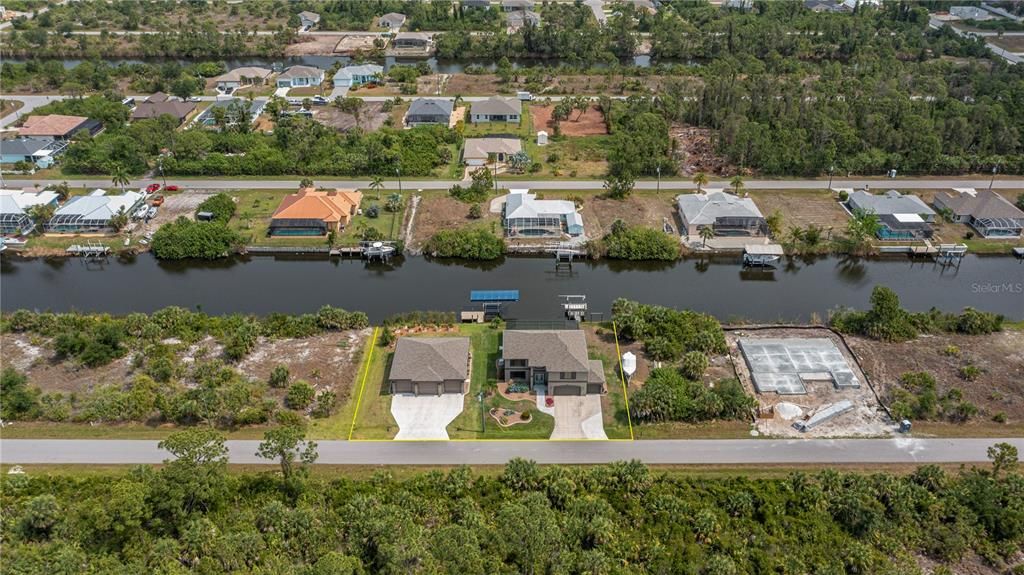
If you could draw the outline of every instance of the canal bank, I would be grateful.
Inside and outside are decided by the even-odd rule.
[[[240,256],[218,261],[160,261],[148,254],[95,261],[64,258],[24,260],[4,257],[0,263],[0,306],[5,311],[20,309],[122,313],[148,312],[174,305],[213,313],[306,313],[326,304],[366,312],[375,324],[394,314],[420,310],[461,310],[469,304],[469,291],[475,289],[519,289],[522,298],[508,307],[508,316],[520,318],[559,318],[560,294],[585,294],[592,312],[604,312],[606,318],[616,297],[710,313],[723,321],[807,321],[839,306],[866,308],[874,285],[893,287],[908,310],[958,311],[967,306],[1004,315],[1013,320],[1024,319],[1024,264],[1012,258],[968,255],[955,267],[901,257],[860,259],[839,257],[789,258],[776,270],[744,270],[738,257],[687,259],[669,263],[577,262],[569,269],[556,269],[552,258],[511,257],[489,262],[467,262],[407,256],[380,263],[320,256]]]

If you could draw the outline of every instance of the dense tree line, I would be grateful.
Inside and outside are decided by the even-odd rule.
[[[620,220],[616,220],[613,224],[610,232],[600,239],[588,242],[587,248],[588,254],[594,257],[604,256],[615,259],[638,260],[664,260],[669,261],[678,259],[680,255],[680,245],[678,239],[673,235],[667,234],[660,230],[637,226],[629,227]]]
[[[422,2],[415,0],[366,0],[354,2],[345,0],[333,0],[326,2],[306,1],[293,3],[293,10],[298,11],[305,9],[320,13],[321,19],[317,29],[326,30],[367,30],[376,17],[393,12],[404,14],[408,18],[402,29],[414,31],[439,31],[462,30],[493,31],[498,29],[502,21],[499,10],[462,9],[454,0],[441,0],[429,2]]]
[[[686,353],[695,351],[706,354],[725,353],[726,347],[724,333],[719,322],[712,316],[687,310],[677,310],[667,307],[644,304],[620,298],[613,301],[612,314],[620,337],[627,341],[643,341],[645,348],[645,352],[653,359],[660,361],[678,361]]]
[[[182,97],[189,97],[200,92],[205,80],[226,72],[226,66],[220,62],[201,62],[185,65],[172,61],[157,63],[135,62],[114,64],[98,59],[87,60],[68,68],[61,61],[32,59],[24,63],[3,62],[0,66],[0,78],[8,89],[14,91],[20,87],[35,91],[59,90],[63,95],[77,97],[89,92],[116,91],[120,81],[127,81],[129,89],[134,92],[147,93],[164,92]],[[186,93],[182,93],[183,82],[189,82],[191,89]]]
[[[260,572],[308,575],[427,573],[492,574],[535,573],[639,574],[644,573],[893,573],[922,573],[922,559],[941,565],[981,562],[998,571],[1006,570],[1024,541],[1024,480],[1016,468],[1016,449],[1006,444],[991,448],[992,465],[949,471],[926,465],[906,475],[795,471],[785,478],[757,479],[735,476],[706,478],[657,472],[635,461],[588,467],[541,466],[515,458],[496,476],[476,475],[467,468],[422,473],[400,481],[384,470],[368,480],[333,474],[328,480],[310,472],[310,463],[317,461],[317,446],[292,427],[268,432],[257,454],[280,465],[280,472],[238,474],[228,471],[225,441],[214,432],[197,430],[170,436],[160,444],[174,456],[162,467],[141,466],[123,474],[53,475],[4,475],[0,501],[3,505],[4,571],[30,574]]]
[[[503,240],[488,229],[480,227],[444,229],[435,234],[425,243],[424,252],[436,257],[451,258],[460,258],[474,260],[491,260],[499,258],[504,254],[505,244]]]

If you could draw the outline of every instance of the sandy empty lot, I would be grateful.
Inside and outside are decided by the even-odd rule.
[[[844,231],[847,225],[848,216],[831,193],[824,190],[751,190],[749,193],[762,213],[767,217],[777,210],[783,214],[783,230],[788,231],[792,226],[806,227],[813,224],[826,229],[833,227],[835,232]]]
[[[374,50],[374,40],[378,37],[374,35],[364,35],[347,35],[341,36],[333,50],[336,53],[348,55],[357,52],[369,52]]]
[[[590,136],[607,134],[607,129],[603,116],[596,106],[592,106],[581,115],[575,110],[570,114],[568,119],[560,123],[561,134],[568,136]],[[551,117],[555,106],[531,106],[530,110],[533,121],[535,131],[546,130],[552,135],[555,127]]]
[[[500,227],[500,214],[490,213],[487,201],[481,203],[482,218],[474,221],[467,216],[471,204],[464,203],[441,193],[430,193],[423,195],[416,212],[412,233],[412,238],[409,244],[410,249],[418,251],[429,238],[442,229],[451,229],[464,226],[483,223],[489,226],[493,221],[496,226]]]
[[[640,226],[661,229],[666,217],[674,230],[678,232],[678,224],[673,212],[673,202],[670,197],[665,195],[641,194],[634,193],[625,200],[616,200],[595,196],[587,196],[580,211],[583,216],[585,229],[588,237],[600,237],[610,232],[612,224],[618,219],[631,226]]]
[[[334,106],[322,106],[317,108],[313,119],[322,124],[340,131],[347,131],[357,126],[363,130],[369,132],[379,130],[388,118],[389,114],[382,111],[384,103],[378,102],[365,102],[359,115],[358,123],[353,115],[342,111]]]

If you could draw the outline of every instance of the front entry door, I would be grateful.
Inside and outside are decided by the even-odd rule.
[[[533,386],[545,386],[547,383],[547,374],[545,370],[541,370],[533,372]]]

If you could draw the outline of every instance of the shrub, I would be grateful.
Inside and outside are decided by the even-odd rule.
[[[1008,421],[1008,415],[1004,412],[1000,411],[993,415],[992,420],[997,423],[1004,424]]]
[[[309,383],[299,380],[290,386],[285,397],[285,405],[289,408],[295,410],[305,410],[312,402],[315,395],[315,390]]]
[[[943,351],[943,355],[954,357],[960,357],[961,352],[958,346],[952,345],[947,345]]]
[[[866,312],[843,311],[836,314],[832,317],[831,325],[840,332],[862,335],[881,341],[897,342],[913,339],[918,335],[918,331],[909,313],[900,307],[899,298],[892,289],[882,286],[875,286],[872,292],[871,299],[872,308]]]
[[[668,368],[658,368],[653,370],[641,389],[633,393],[630,399],[630,412],[634,421],[644,423],[675,421],[695,423],[720,418],[743,418],[754,405],[754,399],[746,394],[737,380],[725,380],[719,383],[713,388],[685,379],[678,371]]]
[[[236,205],[230,195],[222,192],[212,196],[200,203],[195,213],[204,212],[209,212],[213,214],[213,222],[227,223],[234,214],[236,210]]]
[[[290,374],[288,368],[284,365],[278,365],[273,368],[268,380],[268,385],[272,388],[286,388]]]
[[[981,369],[976,366],[971,364],[967,364],[959,368],[958,375],[963,379],[967,381],[973,381],[977,379],[982,373]]]
[[[30,419],[35,417],[38,409],[38,389],[29,389],[27,377],[8,365],[0,373],[0,418],[7,420]]]
[[[691,351],[699,351],[709,355],[726,352],[725,336],[720,324],[714,317],[687,310],[677,310],[660,306],[648,305],[625,299],[617,299],[613,304],[612,310],[613,318],[617,325],[619,335],[627,341],[644,341],[645,350],[656,355],[655,359],[662,361],[675,361],[681,358],[684,353]]]
[[[482,210],[479,204],[472,204],[469,209],[468,214],[469,219],[480,219],[482,216]]]
[[[458,228],[442,230],[438,232],[428,240],[425,246],[425,251],[436,257],[452,257],[479,260],[498,259],[504,252],[505,246],[503,240],[483,228],[476,228],[470,229]]]
[[[690,351],[683,358],[681,366],[681,371],[684,377],[693,380],[699,381],[703,376],[708,367],[709,363],[708,357],[703,353],[699,351]]]
[[[181,217],[175,222],[163,225],[155,233],[151,244],[154,255],[161,259],[181,259],[190,258],[213,259],[227,256],[232,249],[242,244],[242,238],[238,233],[219,222],[197,222]]]
[[[633,260],[662,260],[671,261],[679,258],[680,252],[680,245],[677,239],[673,236],[654,229],[641,227],[628,227],[619,220],[615,220],[610,233],[603,237],[603,244],[606,255],[611,258]]]
[[[334,410],[337,402],[337,397],[335,393],[331,391],[324,391],[316,396],[316,404],[311,413],[312,417],[321,419],[329,417]]]

